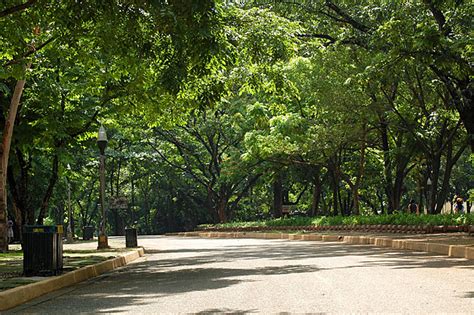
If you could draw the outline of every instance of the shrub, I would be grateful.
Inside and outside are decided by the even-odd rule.
[[[396,213],[390,215],[384,214],[380,215],[362,216],[332,216],[302,217],[298,216],[258,221],[238,222],[232,222],[223,224],[211,225],[200,225],[199,228],[206,228],[210,227],[223,228],[262,227],[301,226],[322,226],[345,225],[378,225],[385,224],[408,225],[463,225],[474,224],[474,214],[420,215],[401,213]]]

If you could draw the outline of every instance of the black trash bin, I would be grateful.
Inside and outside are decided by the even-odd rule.
[[[61,273],[63,268],[63,243],[62,239],[63,229],[62,225],[54,226],[31,225],[23,227],[23,270],[25,276],[46,276],[57,275]]]
[[[83,231],[83,240],[92,240],[94,236],[95,227],[93,226],[84,226]]]
[[[129,248],[137,247],[137,229],[135,228],[127,228],[125,229],[126,247]]]

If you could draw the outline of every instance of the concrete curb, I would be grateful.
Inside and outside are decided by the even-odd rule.
[[[4,311],[22,304],[33,299],[43,295],[60,289],[86,280],[100,275],[111,270],[124,266],[129,263],[144,255],[144,248],[140,248],[136,250],[115,258],[107,260],[98,264],[88,266],[66,273],[62,275],[43,280],[38,282],[14,288],[1,292],[0,293],[0,311]]]
[[[270,239],[282,239],[291,240],[314,241],[343,242],[345,243],[360,245],[374,245],[380,247],[388,247],[396,249],[427,252],[453,257],[470,259],[474,260],[474,245],[453,245],[438,243],[427,242],[415,240],[394,239],[386,237],[368,236],[352,236],[313,234],[276,233],[239,232],[183,232],[172,234],[176,236],[220,238],[247,238]]]

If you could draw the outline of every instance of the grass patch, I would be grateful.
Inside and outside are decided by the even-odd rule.
[[[36,282],[35,280],[22,278],[8,278],[10,279],[5,279],[1,281],[0,282],[0,291],[11,289],[16,287]]]
[[[23,252],[20,250],[16,250],[18,251],[11,251],[4,253],[0,253],[0,261],[7,260],[17,259],[22,257],[23,256]]]
[[[22,277],[23,273],[23,252],[20,250],[14,250],[6,253],[0,253],[0,291],[6,290],[31,283],[36,282],[36,280]],[[99,263],[118,256],[114,253],[120,253],[129,249],[110,249],[106,251],[88,250],[68,250],[63,252],[63,273],[65,273],[87,266]]]
[[[96,256],[64,256],[63,264],[65,269],[68,270],[73,270],[90,265],[102,262],[108,259],[114,257]]]
[[[72,249],[64,250],[63,253],[68,254],[91,254],[104,253],[113,252],[111,253],[120,252],[118,253],[123,252],[134,250],[133,249],[127,248],[110,248],[106,249],[98,250],[97,249],[77,250],[78,249],[70,250]]]

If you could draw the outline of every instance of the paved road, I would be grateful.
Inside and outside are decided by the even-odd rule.
[[[137,314],[196,313],[200,314],[219,313],[235,314],[244,313],[352,313],[356,312],[373,313],[415,313],[419,314],[446,313],[474,314],[474,261],[450,258],[406,251],[397,251],[365,245],[348,245],[339,243],[275,240],[239,239],[210,239],[167,237],[141,237],[138,242],[147,248],[149,253],[138,262],[95,279],[40,298],[6,313],[31,314],[110,313]]]

